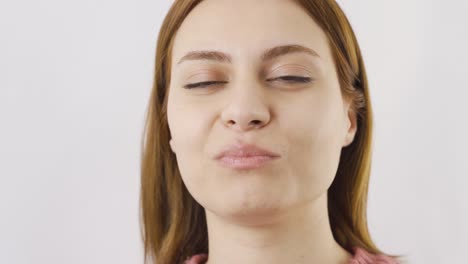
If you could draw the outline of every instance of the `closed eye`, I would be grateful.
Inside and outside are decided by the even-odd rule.
[[[195,83],[185,85],[184,87],[185,89],[200,88],[212,85],[214,84],[227,83],[226,81],[207,81],[203,82]]]
[[[297,83],[308,83],[312,81],[312,78],[308,77],[292,76],[282,76],[275,78],[271,79],[267,79],[267,81],[273,81],[282,80],[286,82]]]
[[[313,79],[309,77],[293,76],[279,76],[281,77],[267,79],[267,81],[280,81],[288,83],[310,83]],[[228,82],[226,81],[206,81],[204,82],[194,83],[185,85],[184,87],[185,89],[200,88],[205,87],[216,84],[223,84]]]

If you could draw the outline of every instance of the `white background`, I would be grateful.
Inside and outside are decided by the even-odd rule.
[[[142,246],[140,238],[138,213],[140,145],[144,114],[151,89],[156,39],[160,25],[172,1],[86,0],[79,1],[49,0],[1,0],[0,5],[0,263],[54,263],[142,263]],[[349,1],[341,0],[342,6],[351,22],[360,43],[368,72],[375,117],[374,159],[369,196],[369,227],[377,245],[386,252],[393,254],[407,254],[411,263],[466,263],[468,244],[468,205],[467,126],[468,29],[468,1],[447,1],[407,0],[391,1],[359,0]]]

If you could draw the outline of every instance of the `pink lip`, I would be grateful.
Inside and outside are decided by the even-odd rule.
[[[268,162],[280,157],[280,155],[276,153],[263,149],[254,145],[238,144],[234,144],[236,145],[231,145],[226,148],[214,158],[219,161],[221,165],[229,168],[240,169],[251,169],[260,167],[264,165]]]

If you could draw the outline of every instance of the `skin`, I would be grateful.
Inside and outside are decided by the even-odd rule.
[[[285,0],[215,0],[206,0],[199,4],[184,21],[176,35],[173,49],[167,113],[171,139],[171,149],[175,153],[183,182],[196,201],[206,209],[209,244],[209,264],[254,263],[346,263],[352,256],[333,239],[327,211],[327,192],[337,172],[341,149],[351,143],[356,133],[356,115],[350,110],[350,102],[342,96],[330,48],[325,34],[312,19],[295,3]],[[250,170],[238,170],[222,167],[212,158],[226,146],[240,141],[254,144],[278,153],[281,157],[259,168]],[[314,50],[320,56],[313,56],[306,53],[291,53],[266,61],[261,61],[261,55],[266,49],[287,44],[298,44]],[[177,64],[186,53],[196,50],[215,50],[230,54],[232,63],[207,60],[188,60]],[[273,81],[269,79],[289,75],[313,78],[310,83],[293,83],[282,80]],[[224,81],[224,83],[193,89],[184,89],[184,85],[206,81]]]

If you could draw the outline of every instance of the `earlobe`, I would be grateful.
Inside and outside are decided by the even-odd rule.
[[[170,140],[169,141],[169,142],[172,152],[176,153],[175,152],[175,147],[173,141],[173,139],[172,139]]]
[[[353,110],[349,109],[348,112],[346,120],[347,120],[346,131],[343,147],[346,147],[352,143],[355,137],[355,135],[357,131],[357,115]]]

